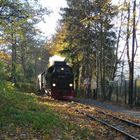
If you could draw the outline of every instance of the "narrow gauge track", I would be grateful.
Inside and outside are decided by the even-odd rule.
[[[88,105],[88,107],[84,105],[83,104],[83,108],[81,105],[81,109],[76,109],[75,111],[93,120],[100,122],[100,123],[109,127],[117,131],[118,132],[119,132],[125,136],[126,140],[140,140],[140,124],[138,123],[137,123],[127,120],[124,119],[113,115],[107,112],[103,111],[102,110],[97,108],[98,109],[94,108],[93,110],[95,111],[89,111],[87,110],[91,108]],[[83,112],[83,110],[84,106],[85,108]]]

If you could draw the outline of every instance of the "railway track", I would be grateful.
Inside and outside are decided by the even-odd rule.
[[[140,123],[133,121],[133,122],[127,119],[119,114],[119,116],[114,114],[108,110],[105,111],[104,109],[97,107],[96,106],[92,107],[91,106],[82,104],[78,102],[68,102],[62,101],[64,102],[60,102],[63,104],[70,109],[70,108],[78,113],[83,115],[102,124],[107,126],[107,127],[112,129],[113,130],[122,134],[123,137],[124,135],[124,140],[140,140]],[[110,131],[109,133],[111,133]],[[116,134],[118,134],[117,132]]]
[[[130,121],[126,119],[124,119],[120,117],[113,115],[105,111],[103,111],[99,108],[93,108],[92,106],[92,110],[90,106],[81,105],[80,103],[80,109],[78,109],[74,110],[78,113],[83,115],[91,119],[99,122],[104,125],[105,125],[114,130],[120,133],[124,136],[125,140],[140,140],[140,124],[135,122]],[[79,104],[78,102],[77,104]]]

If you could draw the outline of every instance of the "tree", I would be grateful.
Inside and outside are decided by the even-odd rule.
[[[124,64],[127,65],[126,66],[129,71],[128,80],[129,78],[129,92],[128,103],[130,106],[131,107],[133,106],[134,88],[134,82],[133,84],[134,76],[134,69],[135,63],[134,59],[136,55],[137,51],[137,45],[138,47],[136,35],[137,35],[137,26],[139,22],[139,20],[137,14],[138,7],[137,6],[137,2],[135,0],[133,1],[128,1],[124,0],[124,2],[120,4],[121,6],[120,5],[122,12],[121,17],[121,21],[120,28],[121,26],[118,37],[117,46],[121,46],[121,49],[122,47],[122,45],[118,43],[123,42],[125,43],[123,49],[122,48],[122,53],[118,61],[118,62],[122,62],[122,64],[125,62],[128,62]],[[123,59],[125,58],[125,53],[126,51],[127,59],[128,60]],[[123,68],[124,65],[122,65],[122,66],[122,70]],[[133,4],[133,8],[132,6]]]
[[[2,20],[1,19],[0,26],[1,32],[3,36],[3,39],[7,41],[9,49],[11,49],[12,53],[11,55],[12,57],[11,74],[11,78],[14,83],[16,79],[17,81],[17,75],[16,68],[17,64],[22,66],[24,74],[24,77],[28,77],[26,75],[28,68],[28,64],[30,63],[33,63],[29,57],[29,60],[28,58],[31,53],[30,49],[34,50],[35,48],[40,46],[37,36],[39,33],[39,32],[35,27],[34,25],[38,23],[42,20],[43,20],[42,16],[45,14],[49,14],[48,13],[47,9],[44,9],[35,1],[31,3],[27,0],[28,1],[24,1],[16,0],[18,1],[5,0],[7,1],[1,0],[0,3],[1,3],[0,10],[1,11],[0,16]],[[28,60],[31,61],[28,63]]]
[[[73,64],[75,74],[76,84],[76,85],[80,85],[81,84],[76,81],[78,81],[82,82],[85,77],[97,77],[100,81],[102,84],[102,91],[105,95],[104,86],[105,82],[105,78],[110,79],[110,72],[113,72],[114,61],[111,61],[115,59],[114,54],[115,34],[113,30],[110,30],[114,27],[111,23],[112,18],[115,14],[115,12],[113,12],[113,8],[110,3],[106,0],[103,4],[102,1],[93,1],[85,0],[81,1],[81,0],[76,1],[72,0],[68,0],[70,1],[67,1],[68,5],[68,7],[62,9],[62,15],[63,19],[61,21],[61,25],[65,25],[65,30],[63,27],[63,34],[64,38],[60,41],[65,42],[66,45],[62,51],[61,49],[61,53],[65,54],[66,58]],[[95,73],[97,69],[101,71],[99,73],[95,75]],[[57,33],[60,35],[60,32]],[[112,59],[109,58],[112,57]]]
[[[134,91],[134,63],[135,51],[136,35],[136,0],[134,0],[133,3],[133,16],[132,27],[133,25],[132,30],[132,48],[131,59],[130,61],[129,52],[129,43],[127,46],[128,50],[127,48],[128,51],[127,52],[129,68],[129,104],[131,108],[133,105],[134,99],[133,101]],[[129,2],[128,11],[128,30],[129,31],[129,26],[130,14],[130,4]],[[128,34],[130,33],[128,32]]]

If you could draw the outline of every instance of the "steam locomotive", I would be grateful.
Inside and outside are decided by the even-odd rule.
[[[68,65],[67,65],[65,61],[59,62],[60,61],[56,61],[55,63],[44,72],[39,75],[38,76],[37,84],[38,90],[39,91],[41,95],[46,94],[50,96],[55,99],[73,99],[75,97],[74,86],[73,87],[74,76],[72,70],[72,68]]]

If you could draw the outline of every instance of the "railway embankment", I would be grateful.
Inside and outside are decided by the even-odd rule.
[[[89,139],[96,140],[95,133],[96,132],[90,131],[86,124],[87,120],[83,117],[81,115],[80,119],[75,112],[71,110],[68,104],[70,102],[63,102],[51,99],[47,97],[43,97],[37,96],[36,95],[32,93],[28,93],[20,92],[15,89],[14,85],[9,82],[0,82],[0,140],[70,140]],[[95,125],[94,122],[93,125]]]
[[[19,92],[16,91],[11,83],[0,83],[0,139],[3,140],[9,139],[10,140],[20,140],[18,139],[25,140],[112,140],[112,138],[115,140],[123,140],[123,136],[112,129],[102,124],[95,120],[92,120],[77,112],[76,110],[82,109],[82,104],[78,104],[73,101],[65,101],[55,100],[47,97],[37,96],[35,94]],[[134,118],[130,119],[130,117],[125,114],[125,119],[129,119],[135,122],[137,122]],[[90,107],[85,104],[85,110],[90,109]],[[116,114],[121,114],[117,112]]]

